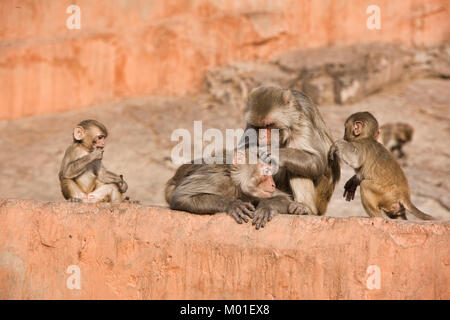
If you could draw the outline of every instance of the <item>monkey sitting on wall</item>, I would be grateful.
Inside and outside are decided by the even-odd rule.
[[[379,138],[377,140],[384,145],[387,149],[391,151],[396,159],[401,160],[399,159],[405,160],[406,156],[402,149],[403,145],[411,141],[414,133],[414,129],[410,124],[404,123],[399,122],[397,123],[388,123],[382,126],[381,125]],[[405,164],[404,162],[401,163]]]
[[[63,158],[59,174],[61,189],[64,198],[70,201],[77,202],[117,202],[122,201],[122,194],[125,193],[128,187],[122,175],[118,175],[107,170],[102,164],[102,160],[105,144],[105,140],[108,134],[106,127],[96,120],[84,120],[77,125],[73,132],[73,142],[67,149]]]
[[[272,175],[272,167],[258,159],[257,164],[242,163],[239,159],[239,152],[235,150],[233,164],[184,164],[178,168],[175,174],[166,184],[165,195],[171,209],[200,214],[212,214],[222,212],[226,212],[235,219],[237,223],[248,222],[248,217],[254,219],[255,205],[270,199],[277,199],[277,207],[268,209],[267,215],[269,222],[276,213],[305,214],[305,207],[299,203],[292,201],[290,197],[276,188]],[[253,220],[257,228],[264,227],[265,221]],[[248,160],[248,148],[245,152]]]
[[[413,205],[410,200],[410,190],[406,176],[393,156],[383,145],[376,141],[379,133],[378,123],[375,117],[368,112],[359,112],[352,115],[346,120],[344,140],[338,140],[331,146],[329,154],[330,158],[337,157],[356,170],[356,174],[346,183],[344,196],[349,196],[348,192],[354,192],[359,184],[361,188],[361,199],[364,209],[370,217],[382,216],[383,211],[390,217],[406,219],[405,212],[411,213],[422,220],[433,220],[431,216],[422,212]],[[350,190],[346,189],[351,186]]]
[[[277,187],[293,197],[296,202],[300,202],[307,208],[310,215],[324,215],[336,184],[340,177],[340,162],[328,158],[328,152],[333,142],[332,136],[319,111],[310,98],[300,91],[275,87],[260,87],[253,90],[249,96],[246,107],[245,116],[247,122],[246,131],[253,129],[267,133],[257,137],[259,141],[269,146],[272,138],[271,133],[272,129],[279,130],[279,162],[280,168],[274,177]],[[267,213],[277,208],[277,200],[260,202],[255,213],[259,221],[266,221]]]

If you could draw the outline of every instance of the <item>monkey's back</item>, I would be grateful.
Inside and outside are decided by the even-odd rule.
[[[228,186],[234,185],[231,182],[230,165],[224,164],[182,164],[177,170],[174,176],[167,182],[165,192],[166,201],[169,203],[175,189],[180,188],[184,194],[190,194],[195,195],[201,193],[223,195],[233,197],[236,195],[236,189]]]
[[[409,185],[406,177],[400,166],[391,153],[380,143],[372,139],[370,142],[366,141],[365,144],[366,160],[359,173],[362,176],[364,183],[361,183],[361,188],[369,188],[383,194],[388,198],[394,198],[398,199],[408,195],[409,198]]]

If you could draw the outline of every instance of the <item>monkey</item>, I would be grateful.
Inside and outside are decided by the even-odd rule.
[[[410,125],[406,123],[396,122],[398,123],[388,123],[381,126],[378,132],[374,132],[373,138],[385,146],[394,156],[401,166],[406,166],[406,154],[402,150],[403,145],[411,140],[414,132],[414,128]],[[344,196],[348,202],[353,200],[359,183],[357,177],[353,175],[346,183],[344,187]]]
[[[275,87],[259,87],[252,90],[248,98],[245,112],[246,126],[243,139],[246,139],[247,130],[254,129],[264,134],[258,134],[258,143],[267,144],[271,142],[271,129],[279,129],[279,169],[274,177],[276,186],[293,197],[295,202],[302,203],[310,215],[321,215],[325,213],[336,184],[340,177],[340,162],[328,157],[328,152],[333,140],[330,132],[325,124],[319,111],[310,98],[300,91]],[[267,213],[273,207],[278,206],[275,200],[261,202],[255,212],[255,217],[262,216],[258,221],[266,221]]]
[[[87,202],[91,203],[102,202],[119,202],[123,200],[122,195],[129,188],[122,175],[118,175],[109,171],[103,166],[102,161],[105,144],[105,140],[108,135],[108,132],[105,126],[96,120],[83,120],[73,129],[73,142],[66,150],[61,165],[59,173],[60,184],[62,193],[65,199],[72,202]]]
[[[402,150],[403,145],[411,141],[414,133],[414,129],[410,124],[404,123],[399,122],[397,123],[388,123],[381,126],[379,138],[377,140],[385,146],[389,150],[393,153],[396,159],[402,159],[406,158],[406,154]]]
[[[364,209],[370,217],[381,217],[383,212],[390,218],[400,218],[406,220],[406,212],[410,213],[423,220],[433,220],[433,217],[421,211],[414,206],[410,199],[410,189],[406,176],[398,163],[390,152],[380,143],[376,139],[379,133],[379,127],[378,122],[374,116],[368,112],[358,112],[350,116],[345,123],[345,130],[344,139],[336,141],[330,149],[329,158],[339,158],[355,170],[356,175],[350,179],[350,185],[360,185],[361,191],[361,199]]]
[[[256,164],[242,163],[239,159],[238,150],[234,154],[233,164],[208,164],[204,163],[198,164],[194,163],[184,164],[179,167],[172,178],[167,182],[165,190],[165,197],[171,209],[200,214],[212,214],[220,212],[226,212],[239,224],[246,223],[254,217],[255,205],[268,199],[276,199],[277,205],[267,211],[267,215],[269,222],[275,214],[275,210],[285,213],[300,215],[305,214],[303,205],[292,201],[290,196],[276,188],[272,175],[272,166],[262,162],[259,158]],[[265,226],[266,221],[258,221],[257,229]]]

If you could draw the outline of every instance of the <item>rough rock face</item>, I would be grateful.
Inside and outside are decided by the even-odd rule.
[[[3,200],[0,205],[0,299],[200,299],[450,299],[450,222],[428,222],[386,221],[382,219],[278,216],[263,230],[256,231],[249,225],[237,225],[228,215],[200,216],[160,208],[132,205],[87,205]]]
[[[446,43],[436,47],[424,49],[411,49],[391,44],[362,44],[347,46],[293,51],[282,54],[268,61],[241,63],[233,63],[225,67],[214,68],[205,75],[205,89],[217,101],[242,107],[250,91],[255,87],[272,85],[304,91],[317,105],[354,103],[394,82],[421,76],[430,76],[448,78],[450,70],[450,44]]]
[[[205,73],[209,68],[237,61],[264,60],[286,51],[367,42],[399,42],[409,46],[431,45],[448,40],[450,7],[447,0],[409,0],[401,1],[377,0],[381,15],[381,30],[370,30],[365,26],[369,15],[365,11],[371,3],[365,0],[312,1],[308,0],[271,1],[265,0],[231,0],[227,1],[205,0],[154,1],[142,0],[126,1],[122,0],[76,1],[81,10],[81,29],[68,30],[65,23],[70,16],[66,11],[73,1],[1,0],[0,5],[0,119],[8,119],[37,114],[75,109],[119,98],[147,95],[180,95],[199,90]]]

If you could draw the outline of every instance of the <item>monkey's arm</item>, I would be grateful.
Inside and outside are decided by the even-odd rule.
[[[361,167],[364,162],[364,152],[361,152],[356,146],[356,144],[352,142],[348,142],[344,140],[338,140],[331,146],[329,154],[330,158],[334,160],[334,155],[337,154],[339,158],[351,167],[357,169]]]
[[[116,184],[119,189],[120,193],[124,193],[128,190],[128,186],[124,179],[122,175],[118,175],[112,172],[108,171],[105,167],[101,166],[100,170],[98,174],[98,180],[106,184]]]
[[[114,183],[118,183],[123,181],[122,177],[112,172],[107,170],[103,165],[100,169],[100,170],[98,173],[98,179],[102,182],[106,184]]]
[[[226,212],[232,216],[240,225],[243,221],[248,222],[246,215],[253,219],[253,211],[255,209],[251,203],[233,199],[225,196],[213,194],[208,194],[204,193],[195,195],[184,194],[176,189],[172,195],[169,204],[171,209],[176,210],[186,211],[199,214],[212,214],[220,212]]]
[[[321,177],[325,171],[326,165],[325,160],[319,156],[308,152],[303,150],[296,149],[290,148],[283,148],[279,150],[280,166],[284,167],[291,173],[295,175],[315,180]]]
[[[62,177],[68,179],[73,179],[85,172],[86,168],[86,166],[90,164],[92,162],[97,159],[98,153],[99,152],[92,152],[77,159],[68,163],[68,164],[64,165],[62,169]]]

